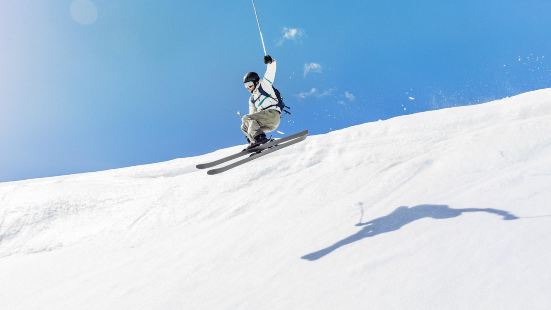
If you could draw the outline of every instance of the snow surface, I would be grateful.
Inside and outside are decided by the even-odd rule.
[[[194,165],[238,151],[242,145],[201,156],[124,169],[0,184],[0,309],[374,309],[551,309],[551,88],[479,105],[453,108],[400,117],[310,137],[306,141],[215,177],[195,169]]]

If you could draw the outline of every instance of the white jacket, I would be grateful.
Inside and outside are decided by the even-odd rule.
[[[281,112],[280,108],[276,106],[278,104],[277,97],[273,89],[272,84],[274,83],[276,71],[276,62],[274,59],[271,64],[267,64],[267,69],[257,88],[253,91],[251,96],[249,100],[249,114],[255,113],[263,110],[270,109],[274,109]],[[258,87],[262,87],[263,90],[271,96],[269,97],[261,94]]]

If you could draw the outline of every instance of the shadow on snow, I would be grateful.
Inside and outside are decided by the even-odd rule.
[[[398,230],[405,225],[424,218],[445,219],[456,217],[468,212],[482,212],[494,214],[502,217],[503,220],[513,220],[518,219],[518,217],[506,211],[497,209],[487,208],[475,208],[453,209],[446,205],[431,205],[426,204],[412,207],[402,206],[398,208],[388,215],[381,217],[365,223],[360,223],[355,226],[363,227],[360,231],[325,248],[303,256],[302,259],[313,261],[319,259],[343,246],[359,241],[363,239]]]

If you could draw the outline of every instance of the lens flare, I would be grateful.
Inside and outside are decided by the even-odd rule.
[[[85,25],[90,25],[96,22],[98,17],[98,13],[97,8],[93,2],[89,0],[75,0],[71,3],[70,10],[71,16],[74,21],[80,24]]]

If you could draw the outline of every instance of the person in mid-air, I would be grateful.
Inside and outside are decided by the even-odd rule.
[[[268,66],[262,80],[256,72],[250,72],[245,75],[243,79],[244,85],[251,94],[249,101],[249,114],[243,116],[242,121],[241,129],[245,135],[249,144],[248,149],[254,148],[271,140],[266,137],[266,133],[277,129],[280,123],[282,108],[278,98],[281,98],[273,87],[276,71],[276,62],[271,56],[267,55],[264,58],[264,63]]]

